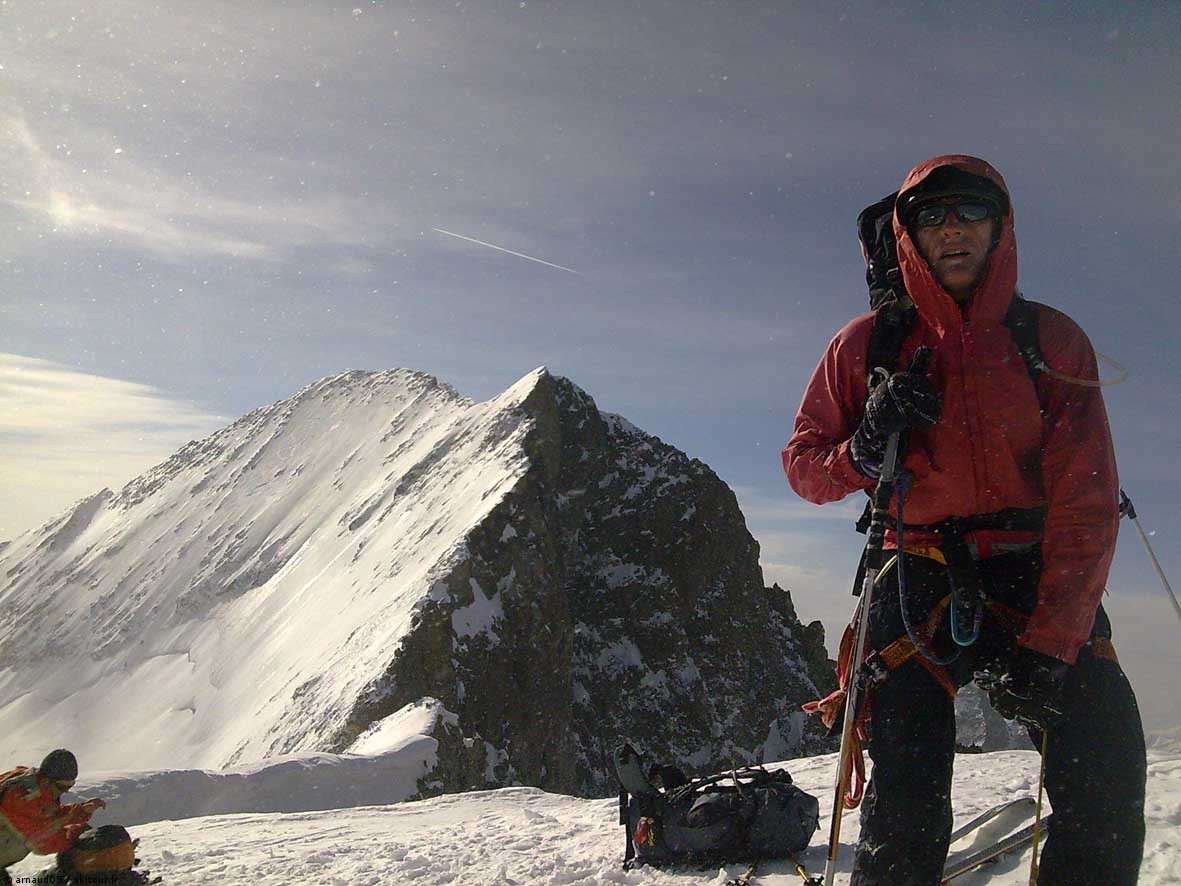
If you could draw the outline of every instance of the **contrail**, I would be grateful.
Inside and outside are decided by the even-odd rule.
[[[582,276],[578,271],[517,252],[489,243],[439,228],[431,228],[436,232],[480,245],[502,252],[576,275]]]

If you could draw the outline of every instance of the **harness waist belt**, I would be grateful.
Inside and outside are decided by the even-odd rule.
[[[1046,505],[1031,508],[1009,508],[994,512],[967,516],[953,516],[931,524],[904,524],[904,532],[932,533],[951,538],[982,530],[1042,533],[1046,511]],[[868,504],[856,526],[858,532],[867,533],[871,517],[871,508]]]
[[[1021,553],[1031,551],[1039,545],[1040,541],[1028,542],[998,542],[980,545],[975,542],[966,542],[964,546],[974,560],[1010,553]],[[946,566],[948,562],[943,548],[936,545],[918,545],[906,544],[904,553],[926,557]]]

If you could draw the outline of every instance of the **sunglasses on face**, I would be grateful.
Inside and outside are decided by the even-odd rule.
[[[943,224],[950,210],[963,222],[979,222],[995,214],[993,207],[982,201],[966,200],[957,203],[949,204],[932,204],[918,210],[914,215],[912,223],[918,227],[936,227]]]
[[[56,788],[63,793],[67,792],[72,789],[74,785],[74,781],[55,781],[53,783]]]

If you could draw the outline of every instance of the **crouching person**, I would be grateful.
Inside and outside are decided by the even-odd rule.
[[[73,787],[78,774],[78,765],[74,753],[59,748],[49,753],[37,768],[18,767],[0,775],[0,886],[11,886],[12,881],[7,871],[8,867],[19,862],[31,853],[46,855],[65,851],[75,843],[94,812],[106,805],[102,799],[91,799],[79,804],[62,804],[61,797]]]

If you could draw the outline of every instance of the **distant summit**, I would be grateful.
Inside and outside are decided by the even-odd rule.
[[[413,371],[353,372],[327,378],[193,443],[114,494],[105,489],[0,550],[0,748],[7,759],[31,759],[46,746],[70,746],[94,769],[223,767],[299,751],[367,752],[384,727],[427,699],[447,714],[432,719],[438,762],[419,782],[425,793],[518,783],[592,796],[610,791],[609,751],[625,737],[692,770],[716,770],[737,761],[777,760],[818,745],[798,709],[832,683],[819,622],[803,628],[785,591],[763,587],[757,551],[732,493],[706,466],[597,407],[576,385],[539,368],[487,403],[475,403],[428,375]]]

